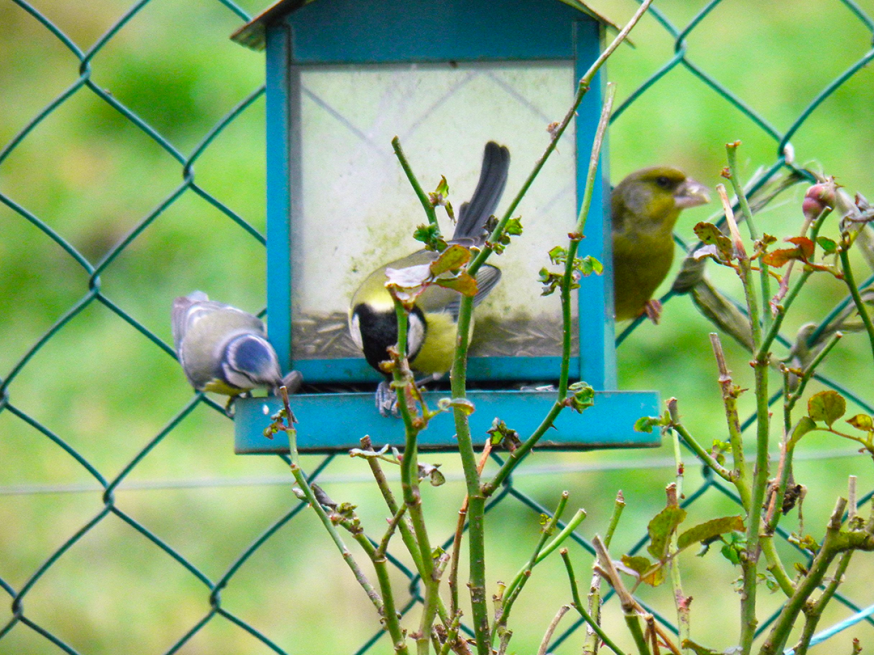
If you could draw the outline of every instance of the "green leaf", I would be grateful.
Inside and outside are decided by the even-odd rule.
[[[661,426],[661,417],[644,416],[638,419],[634,424],[633,429],[637,432],[652,433],[654,428]]]
[[[435,285],[445,288],[457,291],[463,295],[472,297],[476,295],[478,288],[477,283],[475,278],[466,272],[463,272],[456,276],[447,278],[442,277],[435,280]]]
[[[810,534],[802,536],[796,533],[791,533],[787,540],[790,543],[815,555],[819,551],[820,545]]]
[[[444,197],[449,195],[449,186],[445,176],[441,176],[441,179],[434,193]]]
[[[646,550],[655,558],[661,561],[666,559],[671,536],[678,526],[686,518],[686,511],[678,506],[668,506],[656,515],[648,524],[648,531],[651,542]]]
[[[574,269],[580,272],[584,276],[588,277],[593,273],[600,275],[603,271],[603,266],[601,262],[592,256],[587,256],[583,258],[576,258],[574,262]]]
[[[833,240],[829,238],[820,235],[817,239],[817,244],[822,248],[824,252],[828,254],[832,254],[836,253],[838,248],[837,243]]]
[[[738,532],[733,532],[721,537],[723,544],[721,550],[721,554],[734,565],[739,565],[741,554],[746,548],[746,539],[745,534]]]
[[[715,247],[721,261],[730,262],[734,255],[733,247],[730,238],[721,232],[717,226],[713,224],[705,222],[699,222],[694,228],[695,235],[704,243]]]
[[[447,242],[442,238],[438,225],[419,225],[414,232],[413,237],[418,241],[423,242],[428,250],[441,251],[447,249]]]
[[[518,432],[508,427],[505,422],[496,417],[493,421],[491,429],[487,430],[487,434],[489,434],[492,446],[496,446],[502,444],[502,446],[511,452],[517,449],[521,444],[521,440],[519,437]]]
[[[560,264],[565,262],[567,257],[567,253],[566,249],[560,246],[556,246],[549,251],[548,254],[550,261],[554,264]]]
[[[647,557],[638,555],[637,556],[623,555],[621,559],[622,563],[629,569],[635,572],[640,576],[643,576],[652,566],[652,562]]]
[[[539,272],[539,280],[542,286],[541,295],[544,296],[550,295],[555,292],[561,283],[563,275],[557,273],[553,273],[544,267]]]
[[[710,520],[693,527],[679,535],[677,545],[678,550],[682,550],[695,543],[704,541],[729,532],[744,530],[744,524],[742,516],[729,516]]]
[[[431,274],[436,277],[444,273],[458,269],[469,261],[471,257],[470,250],[457,244],[453,244],[443,251],[437,259],[430,264]]]
[[[813,419],[808,416],[804,416],[799,420],[794,429],[787,444],[787,448],[792,449],[804,435],[813,430],[816,429],[816,425]]]
[[[846,401],[841,395],[832,390],[826,390],[813,395],[808,402],[808,415],[815,421],[824,421],[830,428],[835,421],[843,416],[846,411]]]
[[[515,236],[522,235],[523,229],[521,222],[521,218],[518,217],[509,219],[505,227],[505,234]]]
[[[647,558],[643,556],[635,556],[623,555],[622,560],[622,564],[627,570],[623,571],[627,573],[633,572],[637,576],[640,581],[653,587],[657,586],[663,582],[665,578],[665,571],[663,566],[659,563],[653,563]]]
[[[594,405],[595,395],[594,389],[586,383],[581,381],[570,385],[569,390],[572,394],[566,401],[573,410],[581,413],[586,409]]]
[[[859,414],[847,420],[850,425],[857,429],[868,432],[874,430],[874,418],[865,414]]]

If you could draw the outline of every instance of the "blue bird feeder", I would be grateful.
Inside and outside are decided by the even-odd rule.
[[[392,150],[391,139],[397,135],[420,182],[429,191],[445,176],[456,208],[469,199],[478,179],[484,144],[490,139],[508,147],[511,154],[509,181],[498,213],[515,194],[548,143],[547,125],[562,118],[572,104],[578,81],[599,55],[607,21],[576,0],[318,0],[278,2],[232,36],[237,43],[266,51],[268,332],[284,370],[300,370],[307,388],[292,399],[301,451],[329,452],[358,446],[358,438],[368,433],[376,443],[403,444],[403,422],[379,415],[371,391],[381,378],[367,363],[347,333],[347,310],[352,293],[373,269],[422,247],[411,235],[427,219]],[[541,389],[560,377],[561,315],[558,294],[542,298],[538,275],[552,246],[567,244],[567,233],[575,224],[600,111],[600,74],[573,123],[517,210],[526,233],[489,261],[503,270],[501,282],[478,308],[469,364],[472,433],[482,441],[496,416],[522,434],[534,429],[553,404],[556,392]],[[537,448],[584,449],[658,445],[657,435],[634,432],[633,423],[641,416],[659,414],[658,393],[616,391],[611,271],[606,265],[604,275],[583,278],[577,295],[572,376],[596,388],[595,405],[581,414],[565,411]],[[280,405],[276,397],[239,399],[236,404],[236,453],[273,453],[289,450],[284,432],[267,439],[262,432]],[[599,175],[580,253],[611,262],[608,185]],[[419,437],[422,448],[455,448],[452,415],[440,415]],[[430,407],[449,391],[427,392]]]

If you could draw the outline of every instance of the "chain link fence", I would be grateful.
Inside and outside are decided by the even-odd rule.
[[[198,288],[221,290],[221,300],[256,310],[251,299],[264,297],[262,57],[231,44],[227,35],[262,8],[222,0],[99,2],[86,10],[75,3],[6,1],[0,12],[4,56],[0,166],[0,265],[4,278],[0,362],[0,587],[9,609],[0,614],[0,653],[387,652],[390,648],[361,593],[349,591],[319,529],[292,494],[283,457],[232,457],[231,428],[221,406],[201,393],[190,398],[169,341],[169,309],[172,298]],[[649,114],[652,99],[705,97],[689,111],[722,111],[720,126],[753,134],[751,148],[760,184],[797,163],[791,141],[804,140],[805,157],[821,156],[804,130],[819,131],[818,113],[852,111],[840,103],[849,93],[871,98],[871,76],[860,89],[857,75],[873,59],[871,9],[847,0],[764,8],[748,2],[712,0],[692,12],[684,3],[658,3],[634,40],[611,64],[610,76],[633,89],[614,114],[614,158],[666,120]],[[636,515],[651,516],[663,501],[652,492],[673,475],[674,461],[649,453],[536,455],[489,504],[490,518],[507,530],[495,539],[496,567],[515,571],[536,535],[531,518],[551,511],[559,475],[591,513],[586,535],[603,530],[618,483],[640,498]],[[749,54],[738,33],[759,34],[756,12],[809,12],[784,21],[809,27],[818,88],[805,87],[801,108],[777,108],[782,131],[765,111],[781,83],[744,94],[722,80],[730,67],[750,65],[744,57],[793,59],[784,49]],[[380,525],[379,501],[353,461],[329,456],[305,458],[310,476],[359,502],[365,524]],[[734,507],[740,500],[722,481],[695,471],[687,462],[686,508]],[[874,622],[862,609],[873,601],[864,579],[838,595],[832,623],[851,617],[870,639]],[[799,464],[799,470],[836,487],[847,474],[847,451],[820,450]],[[866,114],[845,117],[842,134],[817,135],[848,149],[871,149],[870,103]],[[869,373],[820,379],[870,413]],[[405,615],[422,600],[417,575],[400,554],[392,557],[398,581],[406,580]],[[544,626],[567,590],[543,587],[555,606],[535,600],[528,609],[531,623]],[[672,609],[657,593],[641,594],[641,603],[674,632]],[[648,353],[643,335],[626,361],[634,386],[648,388],[638,373]],[[552,651],[574,652],[580,621],[555,636]],[[692,575],[711,587],[714,571],[692,561]],[[574,536],[578,557],[594,551],[582,531]],[[682,152],[682,144],[670,152],[687,163],[710,155]],[[447,465],[450,486],[463,495],[457,468]],[[825,39],[833,42],[831,59],[816,51]],[[768,628],[775,614],[761,616],[760,633]],[[647,543],[642,538],[622,552],[637,552]],[[874,489],[874,479],[860,472],[860,482]],[[673,141],[690,124],[662,136]],[[659,149],[658,135],[640,149]],[[852,183],[871,183],[870,169]],[[719,636],[726,629],[711,625],[703,630]],[[743,63],[724,64],[733,50]],[[798,548],[793,560],[803,564],[806,554]],[[441,525],[452,534],[452,515]]]

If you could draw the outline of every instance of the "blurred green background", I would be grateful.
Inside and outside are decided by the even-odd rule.
[[[264,247],[223,211],[223,206],[264,232],[264,101],[261,95],[225,128],[194,163],[194,188],[183,189],[183,164],[88,87],[76,90],[9,151],[14,139],[41,111],[80,81],[80,59],[18,2],[0,0],[0,250],[0,378],[14,372],[0,416],[0,590],[0,629],[14,619],[10,601],[45,561],[81,529],[100,519],[32,585],[23,599],[24,616],[78,653],[161,653],[180,643],[179,653],[275,653],[228,616],[214,616],[188,640],[184,638],[212,611],[206,580],[219,581],[256,538],[296,506],[287,467],[280,458],[234,456],[231,421],[203,403],[175,423],[192,394],[174,359],[111,309],[113,304],[169,344],[171,299],[198,288],[223,301],[257,312],[265,303]],[[218,0],[137,2],[138,11],[88,60],[89,79],[170,143],[186,160],[215,125],[263,84],[263,55],[233,44],[228,37],[245,19]],[[724,0],[687,36],[687,57],[783,133],[820,91],[871,49],[874,3],[809,0],[788,3]],[[289,653],[353,653],[377,630],[376,615],[311,513],[304,511],[277,531],[238,568],[220,594],[221,608]],[[618,117],[610,131],[610,171],[613,181],[642,166],[672,163],[711,187],[720,181],[725,143],[739,139],[742,177],[777,160],[776,141],[681,65],[671,71]],[[669,447],[660,450],[534,455],[514,478],[514,489],[551,508],[564,488],[590,514],[579,531],[588,538],[604,530],[617,489],[629,504],[614,543],[618,555],[644,534],[647,520],[664,504],[663,489],[674,473]],[[677,396],[686,423],[703,442],[724,438],[724,420],[708,336],[713,327],[682,296],[667,304],[661,325],[643,324],[619,349],[620,387]],[[865,67],[820,105],[792,139],[797,161],[837,178],[848,190],[874,196],[874,73]],[[714,552],[703,558],[684,556],[686,593],[692,595],[693,637],[718,649],[732,644],[737,631],[736,571]],[[795,476],[810,489],[803,510],[806,529],[817,536],[849,473],[857,474],[861,491],[874,488],[871,465],[848,444],[811,434]],[[512,577],[537,540],[539,514],[510,497],[488,515],[489,584]],[[621,101],[674,56],[674,40],[654,16],[647,16],[607,66]],[[28,3],[86,52],[135,5],[121,0],[41,0]],[[558,559],[538,569],[516,611],[515,651],[532,652],[558,606],[570,599]],[[358,503],[365,523],[377,534],[385,516],[361,461],[339,456],[328,468],[322,484],[335,499]],[[849,334],[822,370],[871,401],[874,372],[866,338]],[[436,536],[449,536],[464,491],[456,456],[439,454],[450,483],[424,492]],[[105,301],[88,303],[18,370],[17,366],[44,334],[88,294],[90,276],[47,232],[58,234],[94,265],[112,254],[98,281]],[[838,282],[822,277],[807,287],[784,331],[790,338],[802,323],[823,317],[844,294]],[[802,187],[783,195],[759,220],[760,229],[783,238],[799,229]],[[0,653],[59,653],[65,650],[20,621],[0,641]],[[871,559],[858,556],[844,590],[862,606],[871,605]],[[656,0],[661,15],[682,29],[706,4],[689,0]],[[730,501],[712,491],[694,504],[689,521],[737,511]],[[145,455],[112,493],[109,514],[100,487],[72,450],[110,482],[138,455]],[[752,386],[747,354],[726,338],[728,358],[739,385]],[[814,652],[848,652],[852,635],[871,643],[873,628],[863,623]],[[638,7],[632,0],[602,0],[592,5],[621,24]],[[684,212],[676,231],[691,240],[691,227],[714,211],[713,206]],[[672,618],[669,590],[643,592],[643,597]],[[189,564],[188,569],[133,527],[143,526]],[[611,605],[605,622],[626,644],[617,607]],[[687,457],[687,493],[701,484],[700,471]],[[723,288],[740,297],[732,276],[711,270]],[[823,618],[823,628],[850,613],[836,604]],[[258,0],[241,0],[237,6],[252,16],[265,7]],[[578,572],[588,569],[590,557],[574,545]],[[578,652],[580,639],[572,636],[557,652]],[[765,593],[761,615],[779,599]],[[22,217],[22,211],[45,223],[44,231]],[[740,401],[745,416],[753,407],[749,393]],[[323,458],[307,456],[305,466],[312,470]],[[136,236],[117,254],[113,249],[129,235]],[[797,531],[796,513],[784,523]],[[373,652],[390,652],[384,639]]]

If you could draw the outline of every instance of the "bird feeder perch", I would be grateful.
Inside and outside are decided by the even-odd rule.
[[[491,140],[510,148],[510,176],[498,214],[515,194],[548,143],[547,125],[563,117],[572,104],[578,80],[598,57],[607,21],[576,1],[518,0],[496,3],[485,0],[287,0],[277,3],[232,36],[237,43],[266,51],[268,333],[284,371],[299,369],[307,386],[291,400],[298,423],[298,444],[302,451],[327,452],[358,446],[358,438],[368,433],[376,443],[403,444],[403,424],[398,418],[379,415],[371,391],[380,379],[348,335],[347,314],[350,297],[366,275],[377,267],[420,248],[411,233],[427,219],[391,147],[397,135],[420,183],[430,192],[445,175],[455,208],[470,198],[478,178],[484,144]],[[575,224],[600,111],[600,74],[561,142],[517,209],[525,233],[489,261],[503,271],[500,283],[476,311],[468,372],[472,433],[482,441],[496,416],[521,434],[531,433],[555,401],[555,391],[538,389],[558,380],[561,360],[561,314],[558,294],[542,298],[538,275],[552,247],[567,244],[567,233]],[[633,431],[637,418],[658,413],[657,393],[616,391],[611,268],[605,265],[605,275],[582,278],[576,298],[571,378],[588,382],[596,390],[595,405],[581,414],[564,411],[537,448],[581,449],[658,445],[657,436]],[[262,432],[280,405],[277,398],[240,398],[236,404],[236,452],[243,453],[280,452],[289,448],[283,432],[268,440]],[[611,259],[607,185],[599,170],[580,256],[590,255],[607,264]],[[438,415],[418,437],[421,448],[455,448],[452,414]],[[449,391],[428,391],[432,406]],[[444,233],[452,232],[443,215]]]

